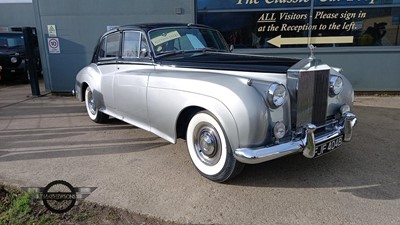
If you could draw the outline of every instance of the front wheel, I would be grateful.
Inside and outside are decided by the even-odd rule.
[[[229,142],[222,127],[216,118],[212,114],[207,111],[201,111],[192,117],[188,125],[186,138],[188,150],[192,161],[196,168],[204,177],[217,182],[223,182],[228,180],[240,173],[244,165],[236,160],[233,155]]]
[[[91,120],[97,123],[103,123],[107,121],[109,117],[108,115],[103,113],[104,112],[99,111],[98,107],[97,107],[93,93],[90,87],[87,87],[85,91],[85,102],[87,113]]]

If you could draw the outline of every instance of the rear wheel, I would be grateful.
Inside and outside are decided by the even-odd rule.
[[[90,87],[87,87],[85,91],[85,103],[87,112],[90,119],[97,123],[103,123],[107,121],[109,117],[108,115],[98,110],[93,93]]]
[[[222,127],[216,118],[212,114],[207,111],[201,111],[192,117],[187,129],[187,136],[186,138],[188,150],[192,161],[196,168],[202,175],[211,180],[218,182],[223,182],[228,180],[240,173],[244,165],[236,160],[233,155],[229,142]]]

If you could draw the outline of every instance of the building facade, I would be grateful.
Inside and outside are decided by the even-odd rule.
[[[76,73],[91,60],[92,52],[99,36],[110,28],[121,25],[140,23],[163,22],[202,23],[216,28],[221,31],[228,43],[234,46],[236,52],[276,56],[297,57],[303,58],[309,56],[308,43],[317,47],[314,51],[316,56],[331,65],[343,68],[346,75],[352,83],[356,91],[400,91],[400,0],[173,0],[169,1],[157,0],[142,1],[136,0],[120,0],[116,1],[98,0],[22,0],[23,3],[14,3],[0,4],[0,27],[35,26],[37,30],[46,86],[51,92],[66,92],[73,88]],[[23,14],[23,17],[14,16]]]
[[[197,21],[217,28],[223,33],[228,42],[234,45],[237,51],[258,54],[286,56],[305,57],[309,54],[305,46],[310,43],[316,46],[315,54],[324,61],[334,66],[342,67],[346,75],[350,80],[357,91],[400,91],[400,74],[399,70],[400,56],[400,0],[226,0],[222,1],[208,0],[197,0]]]

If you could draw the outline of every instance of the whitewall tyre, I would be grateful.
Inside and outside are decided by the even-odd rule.
[[[103,123],[107,121],[109,117],[109,116],[98,110],[95,100],[94,94],[93,93],[90,87],[87,87],[85,91],[85,102],[87,113],[91,120],[97,123]]]
[[[228,180],[240,173],[244,165],[236,160],[233,155],[229,142],[222,127],[216,118],[208,111],[201,111],[193,116],[188,125],[186,138],[188,150],[192,161],[197,170],[204,176],[209,179],[218,182],[223,182]]]

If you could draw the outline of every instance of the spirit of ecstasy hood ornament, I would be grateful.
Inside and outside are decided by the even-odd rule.
[[[308,47],[310,51],[310,56],[308,57],[314,59],[315,58],[314,55],[314,51],[316,48],[314,45],[310,44],[308,44]]]

